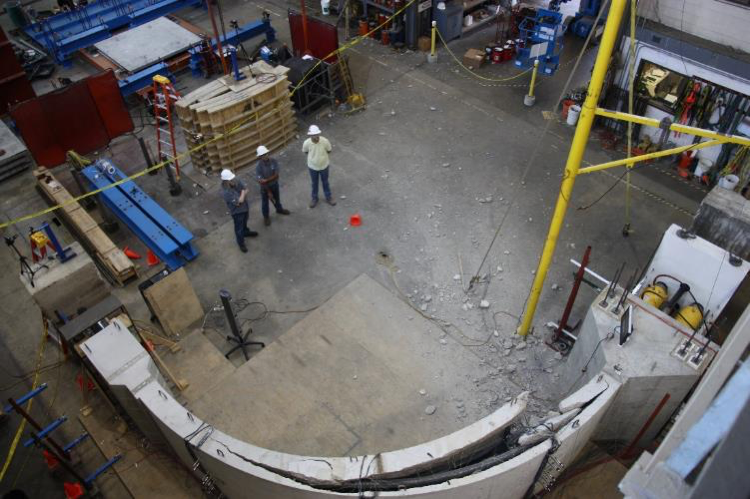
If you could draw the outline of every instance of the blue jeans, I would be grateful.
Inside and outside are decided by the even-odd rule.
[[[240,247],[245,247],[244,238],[249,229],[247,228],[247,224],[249,216],[249,211],[243,211],[245,212],[233,214],[232,216],[234,224],[234,230],[237,242]]]
[[[327,166],[325,170],[319,171],[308,168],[312,183],[312,193],[311,191],[312,200],[318,201],[319,187],[318,178],[323,186],[324,195],[326,199],[330,200],[332,196],[329,184],[329,169]]]
[[[269,196],[268,190],[272,194],[275,202],[275,207],[277,212],[281,211],[283,207],[280,200],[280,193],[278,181],[274,184],[265,186],[261,186],[261,208],[262,214],[264,218],[269,218]]]

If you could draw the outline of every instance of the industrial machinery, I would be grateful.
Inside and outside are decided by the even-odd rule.
[[[564,19],[560,11],[561,4],[566,3],[571,0],[551,0],[548,5],[548,9],[538,9],[534,17],[528,17],[519,24],[520,37],[522,41],[517,49],[516,66],[527,69],[533,67],[535,61],[539,59],[539,68],[544,75],[553,75],[559,66],[559,61],[563,46],[563,35],[568,31],[582,38],[586,38],[594,26],[594,22],[601,8],[602,0],[581,0],[579,10],[575,16]],[[603,15],[599,24],[603,23]]]
[[[719,348],[711,339],[716,335],[714,322],[735,294],[750,269],[750,263],[730,256],[729,252],[672,224],[665,234],[651,260],[642,271],[621,266],[609,281],[592,272],[586,271],[602,283],[601,290],[590,306],[569,354],[561,380],[565,389],[575,390],[603,370],[622,384],[617,396],[594,437],[602,440],[639,441],[639,445],[648,445],[694,386],[697,379],[708,367]],[[643,426],[644,421],[651,421],[648,427]]]
[[[536,60],[539,60],[539,69],[542,74],[553,75],[559,66],[559,61],[563,46],[563,39],[564,31],[562,14],[558,11],[543,9],[538,9],[534,17],[528,17],[520,23],[519,28],[521,42],[517,49],[515,64],[517,67],[527,69],[533,67]],[[556,6],[559,11],[559,5]]]
[[[602,5],[602,0],[581,0],[578,13],[571,19],[566,19],[564,22],[568,32],[572,33],[581,38],[587,38],[590,32],[594,28],[594,24]],[[601,25],[604,23],[605,16],[602,15],[598,24]]]

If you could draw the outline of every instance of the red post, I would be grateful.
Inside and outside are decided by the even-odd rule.
[[[585,270],[589,262],[590,254],[592,247],[588,246],[585,251],[581,264],[576,274],[573,286],[557,329],[554,331],[556,341],[563,333],[563,329],[567,328],[567,323],[578,293],[582,281],[585,273]]]
[[[300,0],[301,2],[302,29],[303,29],[303,55],[309,55],[308,44],[308,35],[307,22],[306,7],[305,0]]]
[[[219,1],[217,0],[206,0],[207,9],[209,14],[213,29],[216,40],[217,48],[219,52],[219,56],[222,64],[223,71],[226,76],[229,72],[225,58],[224,54],[213,11],[212,5],[212,1]],[[209,43],[209,48],[211,48],[210,45]]]

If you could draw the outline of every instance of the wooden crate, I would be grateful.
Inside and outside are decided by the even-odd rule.
[[[218,171],[224,168],[235,170],[249,165],[258,160],[254,150],[262,143],[272,151],[280,149],[296,137],[297,125],[289,90],[289,82],[286,75],[290,69],[281,66],[273,67],[261,61],[242,69],[247,78],[237,83],[231,75],[217,79],[182,97],[175,105],[187,146],[191,150],[202,145],[199,150],[191,152],[191,160],[194,166],[209,171]]]

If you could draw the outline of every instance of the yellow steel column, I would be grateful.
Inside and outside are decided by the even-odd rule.
[[[431,51],[430,53],[432,57],[435,57],[436,53],[436,33],[437,29],[436,25],[436,21],[432,21],[431,40]]]
[[[534,62],[533,70],[530,85],[528,96],[530,97],[534,97],[534,90],[537,73],[539,64],[539,60],[537,58]]]
[[[556,206],[530,293],[526,310],[521,324],[517,331],[519,335],[526,336],[529,332],[542,289],[554,252],[568,204],[586,147],[610,58],[614,47],[627,0],[612,0],[606,24],[590,81],[586,98],[583,105],[565,168],[565,172]]]

